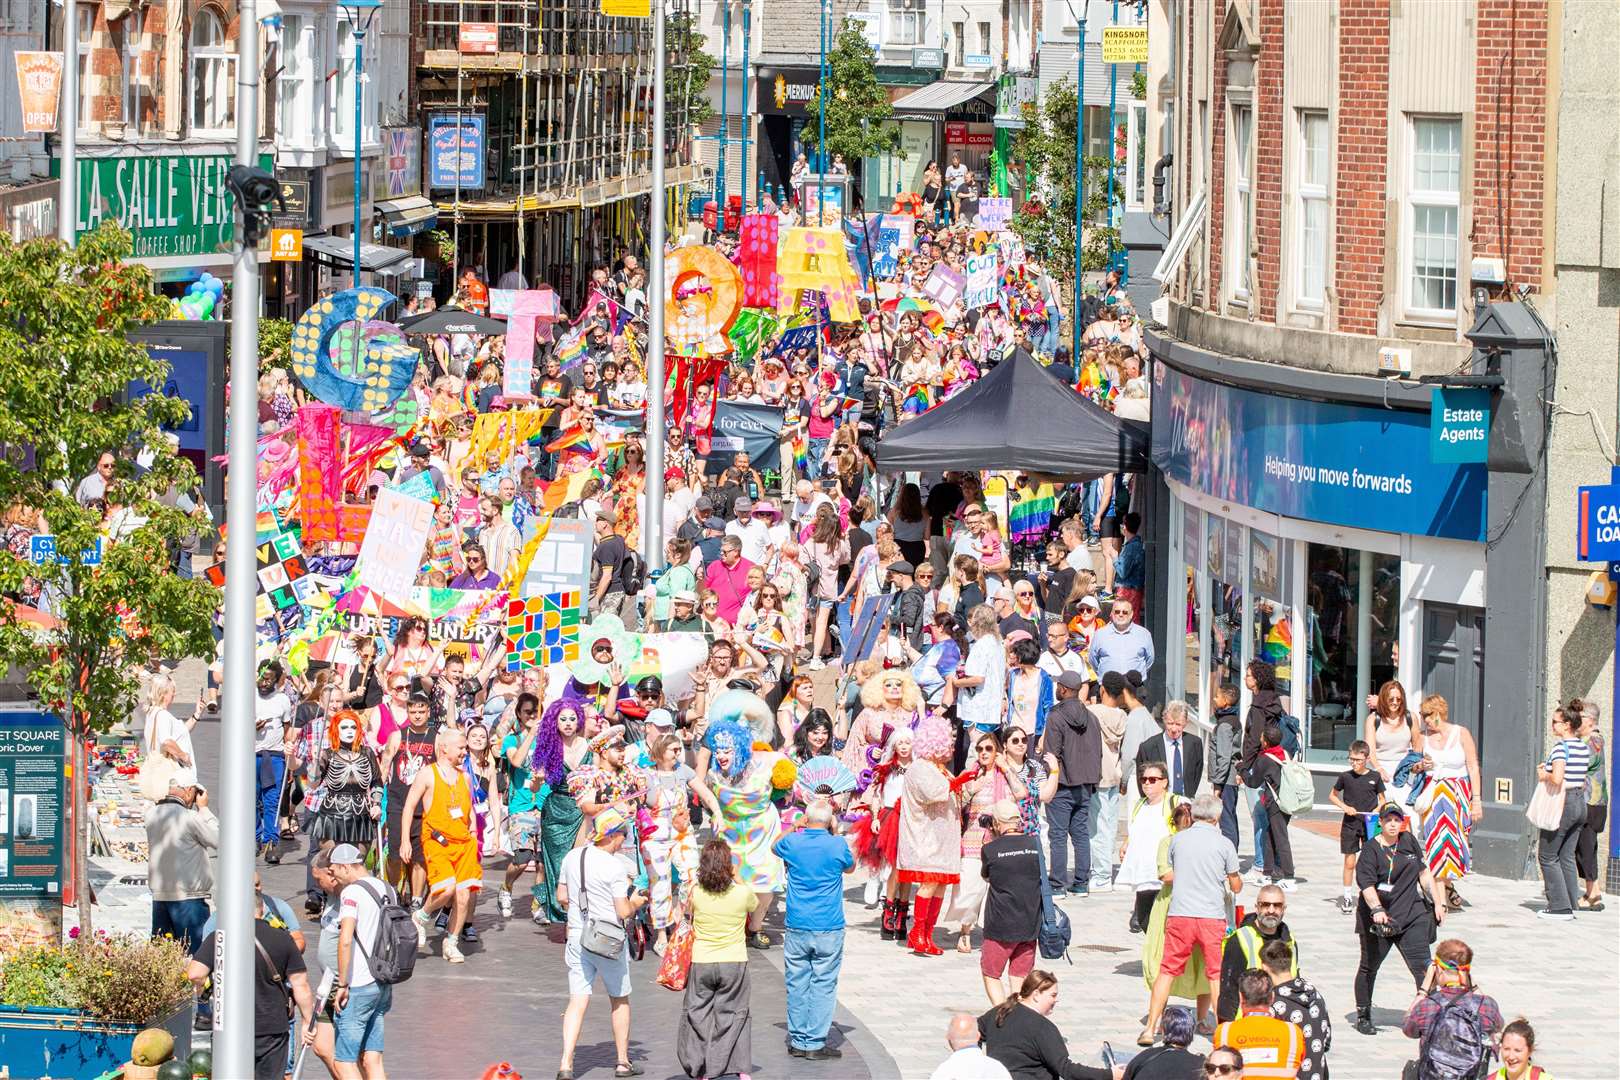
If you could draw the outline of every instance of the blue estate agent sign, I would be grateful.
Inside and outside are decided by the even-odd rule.
[[[1577,560],[1591,562],[1612,562],[1620,560],[1620,466],[1612,467],[1611,484],[1579,487],[1577,495]]]
[[[429,118],[428,134],[430,186],[437,189],[479,190],[485,185],[485,115],[464,113],[459,115],[440,115]]]
[[[1491,391],[1485,389],[1437,388],[1433,390],[1430,421],[1430,460],[1434,462],[1486,462],[1488,454]]]
[[[1479,541],[1485,536],[1487,471],[1483,463],[1430,461],[1430,418],[1420,412],[1317,402],[1247,390],[1197,379],[1161,364],[1156,365],[1152,431],[1153,460],[1168,476],[1200,492],[1289,517],[1384,531]]]

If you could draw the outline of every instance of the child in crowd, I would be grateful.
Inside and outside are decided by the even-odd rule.
[[[1376,813],[1382,804],[1385,787],[1381,774],[1368,768],[1370,749],[1368,742],[1356,739],[1349,747],[1350,768],[1338,776],[1328,800],[1344,814],[1340,832],[1340,844],[1343,857],[1343,891],[1340,902],[1341,912],[1348,914],[1355,910],[1354,872],[1358,854],[1368,835],[1366,824],[1368,815]]]

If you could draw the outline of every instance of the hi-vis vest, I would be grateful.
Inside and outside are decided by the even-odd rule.
[[[1267,941],[1252,924],[1246,924],[1226,934],[1225,942],[1236,939],[1244,960],[1244,970],[1261,968],[1260,953]],[[1299,947],[1296,939],[1291,938],[1287,940],[1290,946],[1291,960],[1289,973],[1290,977],[1299,977]]]

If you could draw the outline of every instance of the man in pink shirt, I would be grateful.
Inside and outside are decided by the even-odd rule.
[[[727,535],[722,541],[720,558],[707,567],[704,579],[705,588],[715,593],[718,599],[718,614],[729,624],[735,624],[740,609],[748,593],[747,574],[754,564],[743,558],[740,538],[734,535]]]

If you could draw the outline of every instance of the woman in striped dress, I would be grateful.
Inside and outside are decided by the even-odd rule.
[[[1413,767],[1427,772],[1432,779],[1419,798],[1416,808],[1420,817],[1425,860],[1435,880],[1445,882],[1448,908],[1457,909],[1463,902],[1453,883],[1471,871],[1471,853],[1469,835],[1483,815],[1477,747],[1470,732],[1450,722],[1447,701],[1439,695],[1428,695],[1419,706],[1421,733],[1414,738],[1414,748],[1424,753],[1422,762]]]

